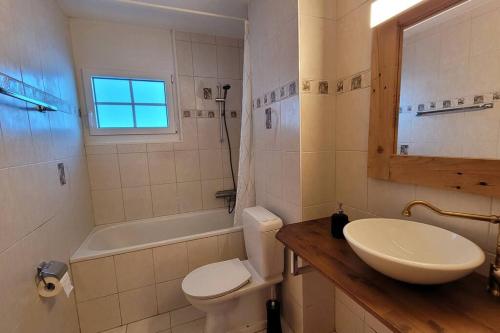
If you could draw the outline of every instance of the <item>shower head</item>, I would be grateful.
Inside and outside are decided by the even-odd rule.
[[[222,87],[224,91],[224,99],[226,99],[228,90],[231,88],[231,85],[227,84]]]

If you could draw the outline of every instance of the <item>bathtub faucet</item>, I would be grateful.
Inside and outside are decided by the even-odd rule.
[[[225,190],[221,191],[218,191],[216,192],[215,197],[220,199],[235,200],[236,198],[236,190]]]
[[[236,197],[237,191],[233,189],[229,190],[217,191],[214,196],[219,199],[225,199],[228,205],[228,211],[230,215],[233,211],[235,206],[236,201]]]

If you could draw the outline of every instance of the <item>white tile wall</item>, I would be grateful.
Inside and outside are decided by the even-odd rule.
[[[366,111],[370,105],[370,89],[366,88],[353,91],[349,93],[343,94],[337,96],[336,120],[335,133],[335,142],[337,150],[367,151],[368,147],[368,137],[369,115]]]
[[[0,72],[46,92],[67,103],[68,107],[57,112],[39,113],[32,106],[5,96],[0,97],[0,210],[0,280],[2,284],[11,286],[3,293],[0,308],[0,332],[79,332],[74,293],[68,298],[62,294],[49,301],[42,301],[36,293],[33,280],[36,266],[43,260],[58,260],[67,263],[71,255],[91,229],[93,222],[87,165],[83,152],[82,131],[78,115],[73,62],[68,31],[68,21],[54,0],[6,0],[0,2],[0,31],[3,37],[0,46]],[[57,170],[57,163],[64,163],[67,183],[64,187],[60,185]]]
[[[126,324],[137,321],[141,319],[153,316],[158,313],[158,307],[156,289],[155,285],[140,288],[119,293],[120,308],[122,324]]]
[[[153,216],[159,216],[172,215],[177,213],[177,186],[174,182],[173,184],[153,185],[151,187],[152,200],[153,208]]]
[[[299,86],[302,79],[317,80],[331,80],[331,95],[305,94],[290,97],[275,103],[254,109],[254,121],[255,167],[257,202],[281,216],[285,223],[299,222],[304,219],[328,215],[332,209],[334,200],[334,124],[335,120],[333,86],[335,78],[334,44],[335,26],[335,1],[263,1],[250,2],[249,14],[251,29],[251,56],[254,98],[296,80]],[[333,332],[333,296],[324,300],[317,300],[304,305],[302,293],[297,292],[303,285],[301,279],[288,279],[283,288],[283,316],[295,332]],[[265,111],[269,107],[271,111],[271,129],[265,127]],[[311,281],[304,282],[304,287],[310,287],[315,283]]]
[[[227,120],[233,157],[233,163],[236,177],[238,170],[240,123],[242,87],[241,78],[242,69],[240,60],[241,46],[240,41],[212,36],[176,32],[176,43],[179,77],[181,111],[190,111],[191,117],[181,117],[182,135],[181,142],[149,144],[86,145],[96,225],[192,211],[224,207],[224,200],[214,198],[215,192],[229,187],[231,175],[229,165],[229,156],[226,142],[220,143],[220,120],[218,116],[218,107],[215,101],[218,83],[228,83],[232,86],[228,96],[227,107],[229,116]],[[88,38],[104,27],[93,27],[83,20],[72,20],[73,34],[77,40],[87,43]],[[75,47],[75,57],[81,66],[92,62],[103,63],[110,60],[103,55],[90,57],[79,45]],[[150,31],[156,39],[163,38],[156,35],[157,31],[133,26],[124,26],[126,30],[140,36]],[[204,99],[203,88],[212,88],[212,99]],[[123,25],[118,25],[110,27],[106,24],[109,33],[108,38]],[[131,55],[128,54],[117,62],[129,63]],[[215,112],[216,118],[209,118],[205,115],[209,111]],[[169,69],[168,59],[162,63],[164,68]],[[237,118],[230,117],[231,111],[237,111]],[[206,112],[204,117],[198,117],[198,111]],[[160,40],[159,44],[165,44],[166,40]],[[159,62],[154,54],[155,62]],[[164,49],[164,55],[169,53]]]
[[[217,48],[214,44],[196,43],[192,43],[193,57],[193,63],[194,75],[197,77],[210,77],[217,78]]]
[[[393,332],[385,326],[377,319],[357,304],[338,288],[336,288],[335,293],[336,296],[335,301],[335,308],[336,330],[337,333],[374,333],[372,332],[386,333]]]
[[[339,18],[337,22],[337,42],[337,57],[337,78],[343,78],[370,68],[371,44],[371,31],[368,26],[370,17],[370,1],[356,0],[348,1],[340,0],[338,3],[338,10]],[[347,16],[340,16],[344,10],[344,6],[349,7],[350,11]],[[363,3],[359,6],[354,3]]]
[[[285,223],[299,222],[301,218],[300,191],[300,133],[299,100],[298,96],[293,96],[267,106],[255,109],[253,119],[255,154],[257,203],[271,210],[282,217]],[[298,31],[297,0],[267,1],[251,1],[249,9],[250,25],[254,32],[250,34],[253,96],[256,97],[282,86],[298,78]],[[271,107],[272,129],[265,129],[265,111],[267,107]],[[285,161],[291,164],[284,165]]]
[[[123,188],[122,192],[123,194],[123,201],[125,212],[125,218],[128,220],[135,220],[140,219],[149,218],[153,216],[152,205],[152,201],[151,188],[147,186],[137,187]]]
[[[335,20],[327,18],[308,15],[300,11],[299,47],[300,51],[300,74],[301,78],[316,79],[335,79],[336,75],[335,47],[335,43],[331,36],[335,35],[336,24]],[[308,3],[300,8],[312,6]]]
[[[177,183],[177,194],[178,210],[183,213],[186,212],[190,212],[202,209],[203,205],[202,198],[202,190],[200,182],[186,182],[182,183]]]
[[[337,151],[336,156],[336,193],[337,201],[359,209],[366,209],[367,205],[367,153],[358,151]]]
[[[335,6],[336,2],[326,1],[299,1],[299,83],[301,91],[300,98],[300,118],[302,205],[302,216],[304,220],[323,217],[331,214],[334,208],[335,196],[335,156],[334,152],[335,142],[335,103],[334,84],[336,76],[336,39],[331,37],[336,35]],[[319,92],[319,82],[327,82],[328,91]],[[307,323],[307,316],[314,313],[306,313],[305,323]]]
[[[117,287],[120,292],[137,288],[142,286],[154,284],[155,280],[155,275],[153,263],[153,257],[151,248],[146,250],[133,252],[119,255],[114,257],[116,274]]]

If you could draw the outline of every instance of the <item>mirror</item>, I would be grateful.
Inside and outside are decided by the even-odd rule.
[[[459,4],[445,11],[405,28],[402,33],[402,45],[400,87],[396,155],[434,156],[462,158],[500,159],[500,0],[471,0]]]
[[[500,83],[500,0],[427,0],[374,28],[372,32],[372,53],[370,113],[368,152],[368,177],[388,181],[432,187],[490,196],[500,197],[500,159],[496,156],[500,148],[500,109],[499,99]]]

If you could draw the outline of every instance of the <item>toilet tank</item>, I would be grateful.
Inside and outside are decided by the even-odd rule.
[[[274,277],[283,273],[284,267],[284,245],[275,238],[276,234],[283,225],[282,221],[279,217],[262,207],[258,206],[244,209],[243,214],[243,227],[245,244],[249,262],[262,278],[266,279]]]

